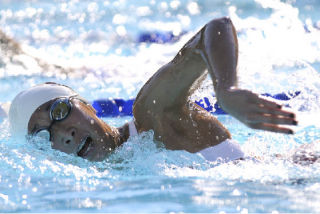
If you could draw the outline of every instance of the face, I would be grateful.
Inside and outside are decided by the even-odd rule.
[[[69,154],[73,154],[92,161],[103,161],[109,153],[115,149],[119,135],[118,130],[109,126],[106,124],[96,116],[95,111],[92,106],[91,106],[75,98],[74,99],[70,99],[71,109],[68,115],[65,119],[58,121],[51,120],[50,116],[51,106],[57,100],[50,101],[40,106],[31,116],[28,126],[28,132],[31,136],[41,130],[47,129],[50,133],[50,139],[52,148]]]

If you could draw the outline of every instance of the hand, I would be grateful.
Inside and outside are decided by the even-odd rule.
[[[247,90],[237,89],[221,89],[217,91],[217,95],[218,101],[223,110],[224,110],[237,119],[251,128],[265,130],[280,133],[293,134],[293,130],[282,126],[283,125],[297,125],[297,121],[295,119],[295,114],[288,111],[282,110],[282,106],[272,101],[267,100],[252,92]]]

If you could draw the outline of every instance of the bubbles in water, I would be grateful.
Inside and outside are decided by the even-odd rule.
[[[294,150],[302,144],[316,142],[319,137],[319,123],[316,119],[319,111],[319,72],[320,50],[318,21],[313,18],[301,19],[302,9],[281,1],[247,1],[248,8],[235,1],[172,1],[142,1],[135,5],[127,1],[99,2],[77,1],[59,2],[53,7],[46,2],[33,4],[19,2],[22,6],[9,7],[7,2],[0,11],[0,29],[20,42],[23,53],[0,53],[1,102],[11,101],[16,92],[43,81],[56,81],[69,85],[91,100],[100,98],[117,97],[127,99],[135,96],[142,85],[158,68],[170,61],[187,40],[203,25],[205,20],[224,15],[231,17],[238,31],[240,56],[239,61],[239,86],[261,93],[276,93],[300,90],[300,95],[284,103],[300,113],[302,122],[294,136],[283,136],[250,130],[228,116],[219,118],[231,131],[247,153],[262,158],[257,161],[250,159],[238,163],[217,165],[206,161],[200,156],[183,151],[166,151],[162,144],[154,141],[152,131],[130,139],[104,162],[95,163],[51,149],[50,142],[37,140],[28,143],[25,139],[16,139],[10,136],[6,119],[0,121],[0,169],[4,172],[0,177],[0,186],[5,192],[0,192],[0,206],[7,211],[37,211],[31,201],[41,199],[46,208],[66,209],[62,201],[69,201],[69,209],[86,208],[94,210],[106,209],[120,199],[139,207],[136,201],[140,199],[144,202],[140,210],[153,203],[152,198],[158,198],[162,202],[170,200],[174,202],[166,206],[157,203],[154,207],[169,207],[175,210],[190,212],[214,210],[236,212],[253,212],[264,211],[254,200],[264,201],[263,206],[287,212],[297,210],[302,212],[318,210],[319,172],[319,163],[309,166],[297,165],[290,160],[288,151]],[[177,36],[185,33],[178,42],[170,44],[136,44],[136,34],[145,29],[152,31],[169,31]],[[190,99],[206,96],[214,102],[212,81],[208,78]],[[109,124],[119,126],[125,122],[121,119],[106,119]],[[188,201],[189,209],[183,210],[182,204],[174,201]],[[250,7],[262,14],[253,15]],[[114,205],[114,211],[121,208]],[[21,193],[18,197],[14,191]],[[315,148],[313,152],[320,152]]]

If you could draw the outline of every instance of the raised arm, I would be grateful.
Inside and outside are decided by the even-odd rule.
[[[236,32],[234,26],[229,18],[222,18],[209,22],[201,31],[201,43],[198,47],[204,61],[206,62],[207,68],[212,78],[215,89],[217,93],[217,91],[236,86],[237,80],[237,73],[238,51],[238,44]]]
[[[221,18],[213,20],[204,26],[194,37],[189,40],[172,61],[162,67],[151,77],[138,94],[133,110],[135,118],[139,119],[138,124],[142,130],[155,129],[154,124],[162,126],[161,122],[157,122],[168,112],[176,112],[188,103],[188,97],[204,78],[208,70],[212,79],[218,101],[222,108],[231,115],[252,128],[284,133],[293,133],[292,130],[281,126],[296,124],[295,117],[293,113],[282,110],[280,105],[276,103],[262,98],[250,91],[237,88],[237,75],[238,45],[236,32],[230,18]]]
[[[215,88],[217,98],[219,103],[224,110],[251,128],[266,130],[276,132],[291,134],[294,132],[290,129],[280,125],[297,125],[297,121],[295,120],[295,116],[292,112],[284,111],[281,106],[274,102],[262,98],[250,91],[237,88],[237,72],[238,50],[238,43],[235,29],[230,19],[226,18],[223,18],[207,24],[202,31],[202,44],[199,51],[207,65],[209,72],[212,77]]]

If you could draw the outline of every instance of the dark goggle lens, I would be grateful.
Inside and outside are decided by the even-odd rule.
[[[51,107],[51,112],[50,110],[51,118],[54,120],[59,121],[65,119],[68,115],[71,109],[71,107],[70,102],[66,99],[62,100],[57,100]]]

